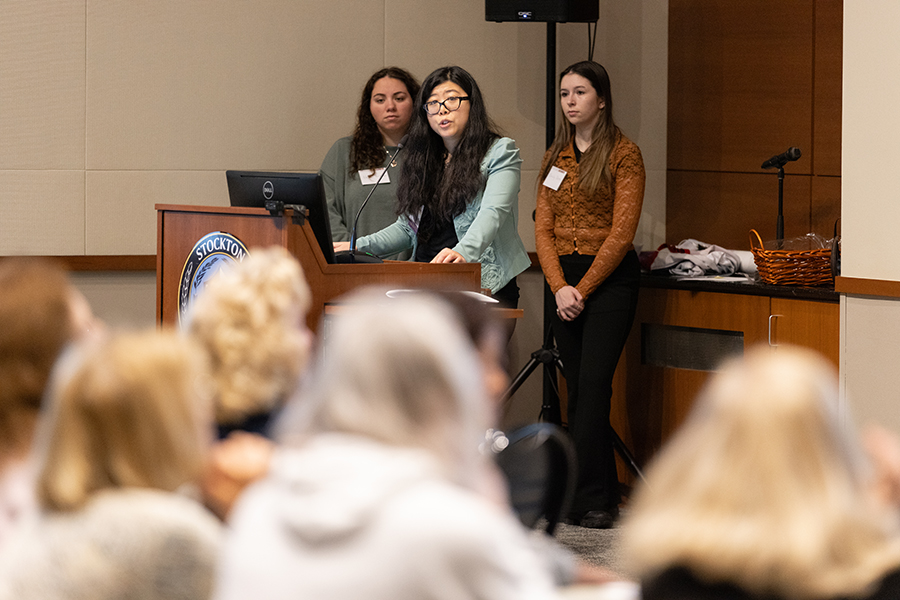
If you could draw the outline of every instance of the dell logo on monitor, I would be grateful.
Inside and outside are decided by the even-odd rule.
[[[271,181],[266,181],[263,186],[263,195],[266,200],[271,200],[274,195],[274,186]]]

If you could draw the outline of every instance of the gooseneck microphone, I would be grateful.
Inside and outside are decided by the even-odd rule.
[[[782,168],[787,162],[796,161],[801,157],[801,152],[799,148],[795,147],[792,147],[783,153],[772,157],[761,164],[761,169]]]
[[[350,247],[349,251],[336,253],[335,258],[336,262],[341,263],[349,263],[364,262],[369,263],[378,262],[382,262],[381,259],[371,255],[357,252],[357,226],[362,212],[375,190],[381,182],[387,172],[391,167],[396,157],[404,147],[408,139],[408,135],[404,135],[399,142],[397,148],[390,157],[387,165],[378,178],[358,210],[351,230]]]

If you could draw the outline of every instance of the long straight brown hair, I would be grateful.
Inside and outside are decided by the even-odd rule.
[[[591,147],[584,153],[579,165],[579,185],[586,194],[594,194],[605,184],[610,184],[612,176],[609,167],[609,157],[615,146],[618,129],[613,120],[613,103],[608,73],[602,65],[592,61],[582,61],[568,67],[560,74],[560,84],[563,77],[572,73],[578,74],[588,80],[594,88],[599,97],[605,101],[605,105],[593,130]],[[560,105],[560,112],[562,116],[561,124],[549,151],[549,159],[542,167],[538,180],[539,185],[545,178],[561,152],[573,142],[575,135],[575,126],[568,121]]]

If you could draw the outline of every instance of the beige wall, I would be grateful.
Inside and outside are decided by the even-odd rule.
[[[900,3],[890,0],[844,0],[843,130],[842,169],[842,275],[856,277],[900,281],[900,261],[892,259],[896,253],[897,225],[900,220],[900,177],[898,141],[900,137],[900,112],[897,100],[900,95],[900,46],[897,42],[897,30],[900,25]]]
[[[847,296],[842,300],[842,358],[841,371],[843,406],[855,424],[880,423],[900,434],[900,394],[900,378],[897,374],[900,361],[900,349],[897,344],[900,339],[900,302],[888,299]]]
[[[151,327],[155,325],[156,284],[155,273],[151,271],[130,273],[78,272],[72,274],[73,283],[84,294],[97,316],[105,322],[115,327],[125,327],[130,328]]]
[[[900,48],[896,34],[900,21],[900,4],[893,0],[844,0],[842,199],[842,275],[850,277],[900,281],[900,263],[896,259],[897,226],[900,221],[900,204],[897,200],[900,178],[898,140],[900,136],[900,115],[896,100],[900,94]],[[844,399],[849,410],[858,423],[879,422],[900,432],[900,304],[896,300],[848,296],[842,300],[842,340],[841,373]]]
[[[506,132],[517,140],[525,160],[521,214],[529,215],[534,203],[534,179],[544,146],[545,24],[485,23],[482,0],[463,0],[437,15],[433,3],[416,0],[383,0],[218,2],[51,0],[38,3],[16,3],[0,15],[0,165],[0,196],[4,217],[0,225],[0,254],[151,254],[155,252],[155,203],[226,204],[224,169],[316,170],[332,141],[350,132],[359,92],[368,74],[387,64],[402,64],[421,78],[437,66],[454,63],[469,68],[483,87],[491,112]],[[666,1],[603,2],[596,58],[608,65],[613,81],[618,120],[643,148],[650,176],[647,217],[641,231],[662,240],[658,224],[663,215],[665,139]],[[587,56],[586,24],[558,25],[560,66]],[[533,246],[529,219],[523,219],[522,236]],[[45,219],[39,208],[50,209],[53,218]]]
[[[227,205],[225,169],[315,171],[334,139],[350,133],[361,87],[371,72],[390,64],[405,66],[421,79],[436,67],[456,63],[470,70],[482,86],[490,112],[507,134],[516,139],[524,157],[519,229],[528,248],[533,250],[534,181],[544,147],[545,24],[485,23],[483,0],[460,0],[449,5],[429,0],[275,0],[199,2],[164,0],[46,0],[8,3],[0,13],[0,241],[0,254],[81,255],[155,254],[156,250],[156,203]],[[618,123],[642,148],[648,173],[647,198],[637,244],[648,248],[664,241],[667,0],[602,1],[595,57],[611,71]],[[75,278],[100,314],[115,323],[148,324],[154,322],[155,286],[148,275],[103,273]],[[512,347],[514,369],[541,345],[541,276],[531,273],[522,282],[526,319],[519,323]],[[558,63],[560,67],[587,57],[587,24],[558,25]],[[514,420],[532,419],[534,390],[524,409],[514,406]]]

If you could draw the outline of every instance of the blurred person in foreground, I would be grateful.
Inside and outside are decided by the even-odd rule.
[[[60,352],[71,342],[101,328],[83,295],[72,286],[63,268],[54,261],[41,258],[10,257],[0,261],[0,548],[19,519],[37,509],[33,489],[34,467],[30,452],[40,414],[41,400],[52,368]]]
[[[299,262],[282,247],[253,248],[243,261],[217,273],[193,304],[186,320],[186,331],[209,355],[213,374],[215,414],[221,440],[214,445],[203,478],[204,502],[224,520],[237,497],[249,483],[264,475],[271,459],[272,443],[269,439],[269,422],[296,388],[307,362],[312,336],[305,322],[311,301],[311,294]]]
[[[0,555],[0,600],[109,600],[125,598],[141,600],[192,600],[209,596],[221,529],[217,519],[196,501],[175,491],[197,480],[211,436],[212,416],[202,353],[181,337],[153,330],[92,341],[67,351],[54,370],[36,443],[38,514],[22,522]]]
[[[837,379],[830,364],[811,351],[781,346],[776,353],[766,348],[754,348],[741,359],[732,360],[708,383],[684,426],[666,446],[647,473],[647,485],[641,488],[633,501],[622,532],[626,562],[641,581],[644,600],[678,600],[691,598],[791,600],[854,598],[875,600],[900,598],[900,534],[897,505],[886,502],[877,485],[880,480],[838,410]]]
[[[296,398],[288,405],[277,426],[279,445],[268,477],[248,489],[234,508],[229,536],[218,573],[215,598],[353,598],[554,598],[552,577],[498,491],[498,472],[478,449],[492,418],[477,353],[447,305],[427,295],[414,294],[392,299],[371,290],[347,297],[344,311],[335,316],[315,364]]]
[[[504,433],[492,427],[499,427],[503,411],[502,398],[510,384],[506,361],[506,331],[491,304],[486,303],[468,292],[446,291],[437,294],[441,300],[447,304],[475,347],[480,361],[484,386],[489,402],[489,414],[492,428],[487,431],[486,442],[493,452],[502,452],[504,445],[496,446],[498,438],[508,441]],[[543,560],[550,566],[556,584],[560,586],[608,584],[612,586],[623,583],[620,575],[606,568],[588,563],[543,531],[531,531],[530,539]],[[507,486],[503,481],[498,481],[500,488],[491,494],[510,502]]]

